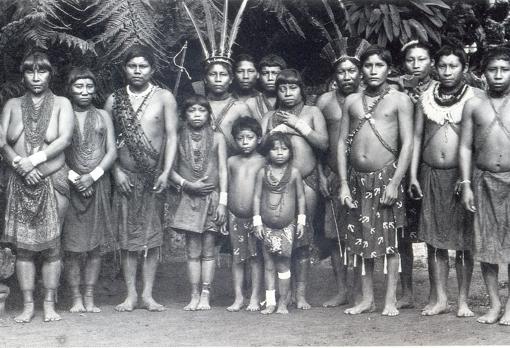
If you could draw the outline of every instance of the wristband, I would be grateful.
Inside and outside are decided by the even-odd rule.
[[[222,205],[226,206],[228,201],[228,197],[227,192],[220,192],[219,197],[219,204]]]
[[[262,220],[260,215],[257,215],[253,216],[253,225],[254,227],[258,226],[262,226]]]
[[[294,128],[299,131],[302,135],[307,136],[311,133],[312,129],[311,127],[302,120],[298,120],[296,123]]]
[[[89,174],[95,182],[96,181],[104,174],[104,170],[99,166],[97,166],[93,171],[89,173]]]
[[[460,182],[458,183],[460,184],[471,184],[471,181],[469,180],[464,180]]]
[[[14,167],[16,167],[18,163],[22,158],[21,156],[17,155],[13,160],[11,163],[12,167],[16,168]]]
[[[28,159],[32,164],[35,167],[44,162],[47,160],[47,156],[45,152],[43,151],[39,151],[29,156]]]
[[[297,223],[304,226],[306,225],[306,215],[304,214],[299,214],[297,217]]]
[[[79,179],[80,175],[75,172],[76,171],[70,170],[69,169],[68,176],[68,180],[69,180],[74,183],[75,182]]]
[[[182,177],[179,183],[180,188],[182,189],[184,185],[186,180],[183,178]]]

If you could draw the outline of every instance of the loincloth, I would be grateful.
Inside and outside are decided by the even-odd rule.
[[[147,182],[147,174],[142,172],[137,173],[121,168],[122,171],[126,174],[133,185],[131,194],[127,196],[122,193],[117,185],[114,186],[112,204],[112,209],[114,232],[119,243],[119,247],[123,250],[134,251],[140,251],[162,246],[163,234],[161,218],[163,205],[163,199],[162,194],[157,194],[152,191],[152,183]]]
[[[79,192],[73,188],[70,194],[70,205],[64,221],[62,236],[63,248],[65,251],[76,252],[87,252],[99,247],[102,253],[109,252],[117,249],[112,219],[111,205],[111,187],[109,175],[107,173],[96,182],[92,186],[94,190],[92,197],[86,198]]]
[[[420,242],[418,238],[419,220],[422,207],[422,201],[413,199],[406,193],[405,200],[407,223],[406,227],[402,229],[401,233],[399,235],[404,241],[413,243]],[[408,187],[408,183],[406,183],[406,188]],[[405,180],[407,181],[407,177]]]
[[[477,261],[494,264],[504,263],[506,264],[510,263],[510,172],[494,173],[487,171],[481,170],[475,167],[473,170],[473,177],[472,181],[476,210],[474,217],[474,257]]]
[[[348,223],[347,228],[347,249],[356,254],[366,258],[373,258],[397,252],[398,243],[397,229],[404,227],[406,222],[404,195],[404,188],[401,183],[398,188],[398,196],[396,202],[391,206],[385,206],[380,203],[385,187],[389,184],[396,169],[396,161],[377,171],[368,173],[351,170],[349,177],[349,186],[351,190],[353,200],[358,207],[348,211],[347,216]]]
[[[291,257],[293,246],[294,236],[296,229],[295,223],[292,223],[287,226],[283,228],[279,229],[275,229],[268,227],[264,224],[264,230],[262,238],[264,246],[269,253],[285,257]]]
[[[218,206],[219,196],[217,191],[213,191],[207,195],[203,196],[191,195],[186,192],[182,191],[178,200],[179,200],[172,220],[170,223],[170,227],[180,232],[192,232],[196,233],[213,232],[219,232],[220,228],[214,221],[216,210]]]
[[[324,232],[326,238],[331,239],[344,241],[347,237],[346,223],[347,213],[345,207],[341,203],[338,194],[340,187],[340,183],[338,175],[330,170],[327,176],[330,183],[330,192],[331,196],[325,199],[325,215]]]
[[[418,235],[421,240],[436,248],[451,250],[471,250],[472,246],[472,218],[463,207],[460,202],[460,198],[456,193],[456,185],[459,175],[458,168],[446,169],[440,169],[434,168],[422,163],[420,175],[420,184],[422,189],[423,195]]]
[[[303,180],[305,184],[313,190],[313,191],[318,192],[319,186],[318,188],[319,183],[318,181],[319,179],[317,166],[315,166],[311,172],[305,177],[303,177]]]
[[[252,257],[257,256],[257,239],[254,234],[254,230],[251,218],[242,218],[238,217],[229,211],[229,225],[230,239],[232,246],[233,263],[240,263],[245,261]]]

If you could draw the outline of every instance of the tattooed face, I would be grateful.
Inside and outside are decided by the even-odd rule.
[[[50,70],[43,67],[35,67],[32,69],[28,69],[24,71],[23,76],[23,80],[26,87],[32,94],[38,95],[44,93],[47,89],[48,91],[51,74]]]

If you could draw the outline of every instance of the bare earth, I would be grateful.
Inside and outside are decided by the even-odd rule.
[[[225,309],[233,299],[230,272],[225,268],[218,269],[213,290],[213,310],[205,312],[186,312],[182,310],[188,299],[188,288],[184,263],[168,263],[160,266],[154,297],[169,308],[165,313],[151,313],[140,309],[130,313],[118,313],[112,308],[124,298],[123,282],[119,278],[109,290],[101,286],[97,301],[104,311],[98,314],[72,314],[65,311],[70,306],[64,285],[60,295],[61,300],[58,305],[63,317],[62,321],[54,323],[43,323],[41,308],[37,307],[36,318],[29,324],[16,324],[12,319],[21,307],[21,299],[13,278],[9,283],[13,294],[8,301],[7,317],[0,320],[0,346],[169,346],[183,346],[212,345],[219,346],[322,345],[467,345],[510,344],[510,327],[478,324],[476,318],[458,319],[453,313],[432,317],[421,317],[417,308],[402,310],[400,316],[393,318],[381,317],[383,275],[379,264],[376,280],[378,312],[353,316],[343,314],[344,307],[326,310],[319,305],[333,293],[332,271],[327,261],[312,267],[309,295],[313,308],[308,311],[292,310],[288,316],[275,315],[264,316],[259,313],[229,313]],[[488,301],[478,265],[476,265],[471,294],[472,308],[478,316],[487,309]],[[418,308],[425,306],[428,292],[428,275],[419,261],[415,274],[415,289]],[[450,272],[450,297],[456,294],[455,271]],[[502,281],[500,293],[506,295],[507,283]],[[42,303],[39,293],[37,304]]]

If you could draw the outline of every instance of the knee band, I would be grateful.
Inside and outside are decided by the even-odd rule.
[[[269,306],[276,306],[276,301],[275,290],[266,290],[266,307]]]
[[[215,261],[215,257],[213,256],[202,256],[202,261]]]
[[[290,269],[289,271],[283,272],[278,272],[278,278],[284,280],[289,279],[291,278],[291,274]]]

